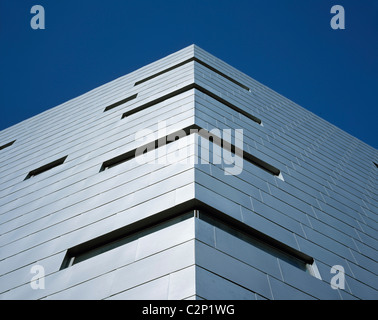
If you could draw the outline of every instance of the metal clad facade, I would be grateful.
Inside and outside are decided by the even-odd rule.
[[[377,299],[377,192],[376,185],[378,154],[376,150],[251,78],[196,46],[192,45],[58,106],[0,132],[0,174],[0,299]],[[192,134],[166,145],[169,154],[182,150],[180,163],[140,164],[135,156],[103,171],[102,163],[138,148],[142,144],[135,139],[135,133],[149,128],[151,135],[145,142],[151,142],[190,126],[219,131],[243,129],[243,147],[245,152],[280,170],[279,177],[244,159],[240,174],[226,175],[225,170],[230,164],[201,163],[202,155],[197,153],[202,142],[200,135]],[[216,216],[218,211],[236,225],[278,242],[283,247],[313,258],[318,273],[316,277],[245,238],[244,231],[229,231],[227,227],[201,219],[202,208],[213,208]],[[130,233],[130,240],[64,269],[62,265],[69,250],[86,243],[100,248],[105,242],[123,228]],[[330,284],[335,274],[330,271],[334,265],[342,266],[345,272],[345,289],[332,289]],[[44,269],[44,288],[32,288],[33,269],[36,264]],[[199,208],[199,217],[194,215],[181,220],[178,215]],[[204,90],[193,88],[182,92],[176,91],[194,83]],[[59,159],[65,160],[57,166],[45,167]],[[251,120],[246,113],[261,120],[261,124]],[[122,115],[134,109],[138,112]],[[125,104],[116,104],[125,98]],[[215,153],[214,145],[209,154]]]

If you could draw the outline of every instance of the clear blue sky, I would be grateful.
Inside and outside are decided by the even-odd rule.
[[[0,105],[1,109],[0,130],[55,106],[193,43],[290,99],[372,146],[377,148],[378,124],[378,0],[176,0],[172,1],[158,0],[60,0],[0,0]],[[31,15],[30,10],[35,3],[45,7],[46,30],[33,30],[30,26]],[[330,28],[331,8],[335,4],[344,5],[346,30],[334,30]]]

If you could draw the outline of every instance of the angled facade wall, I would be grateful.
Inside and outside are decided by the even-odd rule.
[[[378,151],[275,92],[196,46],[193,45],[0,132],[0,299],[377,299],[377,193],[376,184]],[[232,147],[226,159],[224,148],[228,131],[232,134]],[[339,289],[331,288],[337,276]],[[140,162],[153,154],[151,163]],[[214,134],[211,139],[204,133],[206,129]],[[242,157],[238,156],[238,146],[242,146]],[[242,136],[235,135],[242,128]]]

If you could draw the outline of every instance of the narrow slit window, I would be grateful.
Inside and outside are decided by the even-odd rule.
[[[166,136],[161,138],[154,141],[150,142],[145,145],[129,151],[104,162],[101,167],[100,172],[106,170],[130,160],[136,157],[137,150],[149,150],[156,149],[161,146],[174,142]],[[280,170],[264,161],[243,150],[237,149],[235,145],[227,143],[228,145],[227,149],[231,150],[232,153],[240,155],[245,160],[271,174],[283,180],[283,178]],[[201,137],[210,141],[212,140],[212,143],[217,144],[221,147],[225,148],[225,141],[219,137],[216,136],[210,132],[196,125],[191,125],[179,131],[171,134],[168,136],[180,136],[182,130],[188,135],[196,133],[200,135]]]
[[[111,168],[125,162],[130,160],[134,158],[135,156],[136,149],[131,151],[130,151],[115,157],[111,159],[104,162],[101,167],[100,172]]]
[[[314,259],[308,255],[277,240],[213,208],[199,201],[192,201],[185,205],[191,208],[187,209],[181,209],[179,208],[166,210],[115,230],[108,233],[82,243],[68,249],[61,265],[60,270],[66,269],[74,265],[109,251],[153,233],[159,231],[188,219],[193,218],[207,223],[216,228],[220,229],[230,235],[249,244],[251,248],[255,247],[305,272],[309,272],[314,264]],[[310,273],[314,276],[317,277],[315,273]]]
[[[248,226],[212,208],[204,208],[203,210],[199,210],[197,214],[199,219],[204,221],[247,243],[264,251],[275,257],[288,263],[303,271],[307,271],[310,265],[312,265],[314,261],[311,257],[295,249],[284,244],[279,241]]]
[[[194,61],[223,77],[233,83],[237,85],[245,90],[250,91],[250,88],[241,83],[233,78],[227,75],[206,63],[199,59],[195,57],[192,57],[182,62],[161,71],[136,82],[133,86],[136,86],[153,79],[161,75],[173,70],[193,61]]]
[[[0,150],[4,149],[11,146],[12,144],[13,146],[13,143],[17,140],[14,140],[12,141],[1,146],[0,145]]]
[[[167,214],[167,212],[162,212],[158,214],[158,217],[149,217],[103,235],[73,247],[67,250],[66,254],[61,266],[60,270],[67,268],[101,254],[126,244],[137,239],[187,219],[193,216],[193,211],[186,211],[179,214]]]
[[[124,99],[112,104],[108,106],[104,109],[104,112],[108,111],[123,104],[136,98],[138,94],[133,94],[135,95],[132,95]]]
[[[25,179],[23,180],[26,180],[42,173],[49,170],[54,168],[64,163],[64,162],[67,157],[68,156],[66,156],[59,159],[42,166],[29,172]]]
[[[258,118],[231,103],[199,85],[193,83],[191,84],[179,89],[167,94],[152,101],[146,103],[133,109],[126,112],[122,114],[122,119],[140,111],[141,111],[166,100],[188,91],[194,89],[195,89],[203,93],[217,101],[225,105],[231,109],[239,113],[257,123],[262,126],[262,121]]]

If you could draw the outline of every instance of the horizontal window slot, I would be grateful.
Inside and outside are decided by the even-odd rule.
[[[137,150],[150,149],[156,149],[160,147],[161,146],[166,145],[175,141],[167,141],[167,136],[161,138],[146,144],[137,148],[129,151],[113,158],[104,162],[101,167],[100,172],[121,164],[135,158]],[[189,128],[183,129],[187,134],[190,134],[188,129],[192,127],[187,127]],[[176,133],[172,133],[174,134],[170,134],[170,136],[175,136]]]
[[[250,88],[248,87],[236,80],[221,72],[215,68],[196,58],[194,58],[194,62],[195,61],[200,64],[214,72],[230,81],[231,82],[235,84],[248,91],[250,91]]]
[[[314,264],[314,259],[306,254],[288,246],[281,242],[235,219],[224,213],[219,211],[196,199],[193,199],[166,210],[150,216],[85,242],[68,249],[61,265],[60,270],[64,269],[116,248],[173,225],[194,217],[226,232],[231,235],[236,237],[274,256],[291,264],[304,271],[307,270],[307,266]]]
[[[143,79],[136,82],[135,82],[134,86],[137,86],[143,83],[153,79],[159,76],[182,66],[192,61],[194,61],[194,58],[191,58],[184,61],[173,66],[163,70],[157,73],[147,77]]]
[[[195,89],[207,95],[221,103],[227,106],[233,110],[241,114],[257,123],[261,125],[262,121],[258,118],[254,116],[217,95],[197,84],[193,83],[193,84],[188,85],[181,88],[154,100],[146,103],[122,114],[122,119],[131,115],[138,112],[148,108],[154,105],[162,102],[166,100],[188,91],[194,89]]]
[[[184,205],[159,213],[154,216],[146,218],[96,238],[68,249],[60,269],[61,270],[83,261],[121,246],[133,241],[137,239],[185,220],[193,216],[193,210],[184,211],[180,211],[180,214],[177,214],[177,210]]]
[[[13,145],[13,143],[17,140],[13,140],[15,141],[12,141],[1,146],[0,145],[0,150],[4,149],[12,145]]]
[[[67,157],[68,156],[66,156],[59,159],[42,166],[29,172],[25,179],[24,180],[28,179],[32,177],[40,174],[44,172],[54,168],[64,163],[64,162]]]
[[[307,270],[306,265],[310,265],[314,262],[313,258],[257,230],[228,215],[209,206],[201,202],[202,203],[196,205],[198,209],[196,216],[200,219],[226,232],[271,254],[276,257],[289,263],[303,270]]]
[[[138,94],[133,94],[135,95],[132,95],[124,99],[110,105],[105,108],[104,111],[105,112],[121,105],[136,98]]]
[[[244,85],[238,81],[230,77],[213,67],[199,59],[194,57],[193,57],[175,65],[143,79],[135,83],[134,86],[136,86],[159,76],[173,70],[193,61],[197,62],[198,63],[212,71],[225,78],[235,84],[248,91],[250,91],[250,88]]]
[[[280,170],[264,161],[243,150],[241,150],[237,148],[232,144],[231,143],[229,148],[232,153],[240,155],[242,154],[243,155],[243,159],[260,168],[272,174],[277,176],[280,175]],[[203,137],[208,139],[214,135],[210,132],[206,130],[202,130],[198,127],[200,129],[199,134]],[[224,147],[224,143],[223,139],[220,139],[220,137],[216,137],[210,140],[212,142],[223,147]]]
[[[106,161],[102,164],[102,166],[100,170],[100,172],[111,168],[125,162],[130,160],[134,158],[135,156],[136,149],[135,149],[120,155],[116,157]]]
[[[101,167],[100,172],[111,168],[134,158],[136,154],[137,150],[147,150],[156,149],[159,147],[167,144],[173,142],[172,137],[180,136],[180,132],[184,131],[187,136],[191,134],[196,133],[202,137],[230,151],[235,154],[243,156],[243,159],[273,175],[277,176],[280,175],[280,170],[264,161],[241,149],[236,147],[228,142],[216,136],[210,132],[202,128],[197,125],[191,125],[183,129],[151,142],[122,154],[104,162]]]

